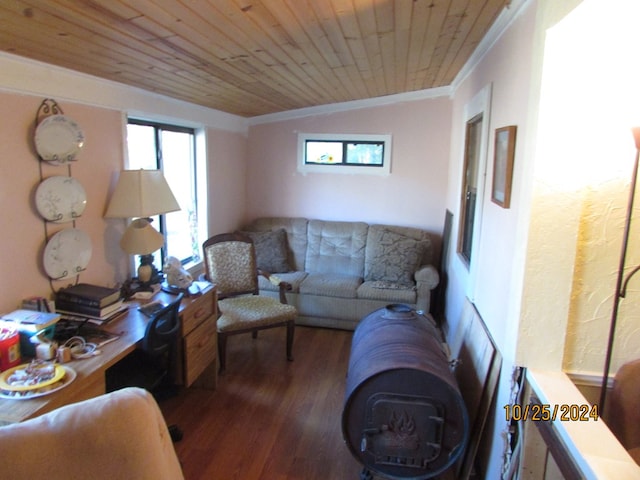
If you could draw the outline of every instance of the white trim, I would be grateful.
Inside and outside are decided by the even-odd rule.
[[[49,64],[0,51],[0,69],[2,76],[0,83],[0,91],[41,96],[54,99],[59,102],[66,101],[127,112],[131,116],[168,123],[175,123],[196,128],[204,125],[218,129],[246,134],[248,130],[247,120],[242,117],[217,110],[186,102],[138,88]]]
[[[456,235],[452,240],[456,253],[453,257],[457,260],[452,264],[456,266],[459,274],[466,286],[465,293],[471,303],[475,303],[477,286],[477,278],[478,250],[481,244],[485,189],[489,140],[489,129],[491,114],[492,83],[483,88],[465,105],[461,128],[463,135],[463,141],[466,142],[466,130],[467,122],[482,113],[482,128],[477,169],[477,192],[474,219],[472,243],[472,253],[469,266],[462,258],[458,250],[458,241],[461,233],[459,222],[456,228]],[[464,157],[466,153],[462,148],[460,163],[461,169],[458,173],[460,180],[458,192],[462,191],[462,181],[464,174],[463,170],[465,164]],[[459,201],[458,211],[459,219],[464,205]]]
[[[322,115],[373,107],[381,106],[405,102],[451,96],[452,92],[450,87],[439,87],[429,89],[357,100],[323,105],[315,106],[252,117],[248,119],[248,125],[252,126],[267,123],[277,122],[296,119],[316,115]]]
[[[527,0],[511,0],[503,9],[496,20],[480,42],[470,57],[456,76],[451,84],[451,95],[454,95],[458,88],[475,69],[487,53],[492,49],[495,44],[510,27],[513,22],[519,17],[532,2]]]
[[[580,470],[581,477],[588,480],[609,479],[639,479],[640,469],[603,421],[591,419],[587,421],[563,421],[557,416],[551,423],[557,435],[562,441],[568,454]],[[532,369],[527,369],[527,380],[542,405],[558,406],[567,405],[588,405],[587,401],[565,373],[554,371],[544,371]]]
[[[593,372],[589,373],[582,372],[566,371],[565,373],[571,380],[574,384],[580,386],[595,387],[600,388],[602,384],[602,373],[597,373]],[[609,375],[607,382],[608,388],[612,388],[614,381],[614,375]]]

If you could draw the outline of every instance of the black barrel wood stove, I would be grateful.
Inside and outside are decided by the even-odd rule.
[[[372,473],[390,479],[428,479],[440,474],[453,465],[463,451],[468,434],[468,414],[451,369],[441,333],[430,318],[415,311],[405,305],[394,304],[373,312],[361,321],[355,331],[352,342],[342,420],[343,437],[350,451],[363,466],[362,479],[372,478]]]

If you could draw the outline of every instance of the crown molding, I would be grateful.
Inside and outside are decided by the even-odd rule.
[[[453,96],[459,87],[473,71],[501,37],[509,28],[512,24],[533,2],[528,0],[510,0],[500,14],[487,33],[482,39],[468,60],[453,81],[451,85],[451,90]]]
[[[331,114],[341,112],[381,106],[413,101],[451,96],[451,87],[447,86],[402,93],[358,100],[330,104],[308,107],[252,117],[248,119],[248,125],[251,126],[260,124],[290,120],[311,116]]]
[[[186,126],[199,127],[203,125],[214,128],[246,134],[248,128],[245,118],[217,110],[186,102],[128,85],[39,61],[0,51],[0,69],[3,73],[0,83],[0,91],[30,95],[43,96],[86,105],[123,111],[135,116],[141,115],[147,118],[159,121],[178,120]]]

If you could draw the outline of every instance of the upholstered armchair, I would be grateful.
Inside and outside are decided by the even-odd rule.
[[[93,480],[135,479],[140,480],[178,480],[184,478],[169,432],[162,414],[152,395],[142,388],[126,388],[81,402],[64,406],[35,418],[0,428],[0,477],[4,479]]]
[[[203,249],[207,279],[216,284],[218,296],[218,309],[220,316],[217,323],[220,373],[224,373],[226,366],[226,349],[228,336],[251,332],[254,339],[260,329],[286,327],[286,355],[288,360],[293,360],[292,350],[297,312],[294,306],[288,305],[285,293],[289,285],[270,276],[268,272],[258,271],[255,250],[251,237],[238,233],[228,233],[214,236],[203,243]],[[258,294],[258,277],[259,273],[279,285],[279,299]]]

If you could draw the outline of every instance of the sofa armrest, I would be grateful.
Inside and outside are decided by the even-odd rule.
[[[427,313],[430,311],[431,296],[431,292],[439,283],[439,275],[436,269],[431,265],[426,265],[419,268],[414,275],[416,282],[416,292],[417,296],[416,301],[416,310],[421,310]]]
[[[439,283],[439,275],[436,269],[431,265],[426,265],[419,268],[415,273],[414,277],[419,290],[425,288],[429,290],[433,290]]]

